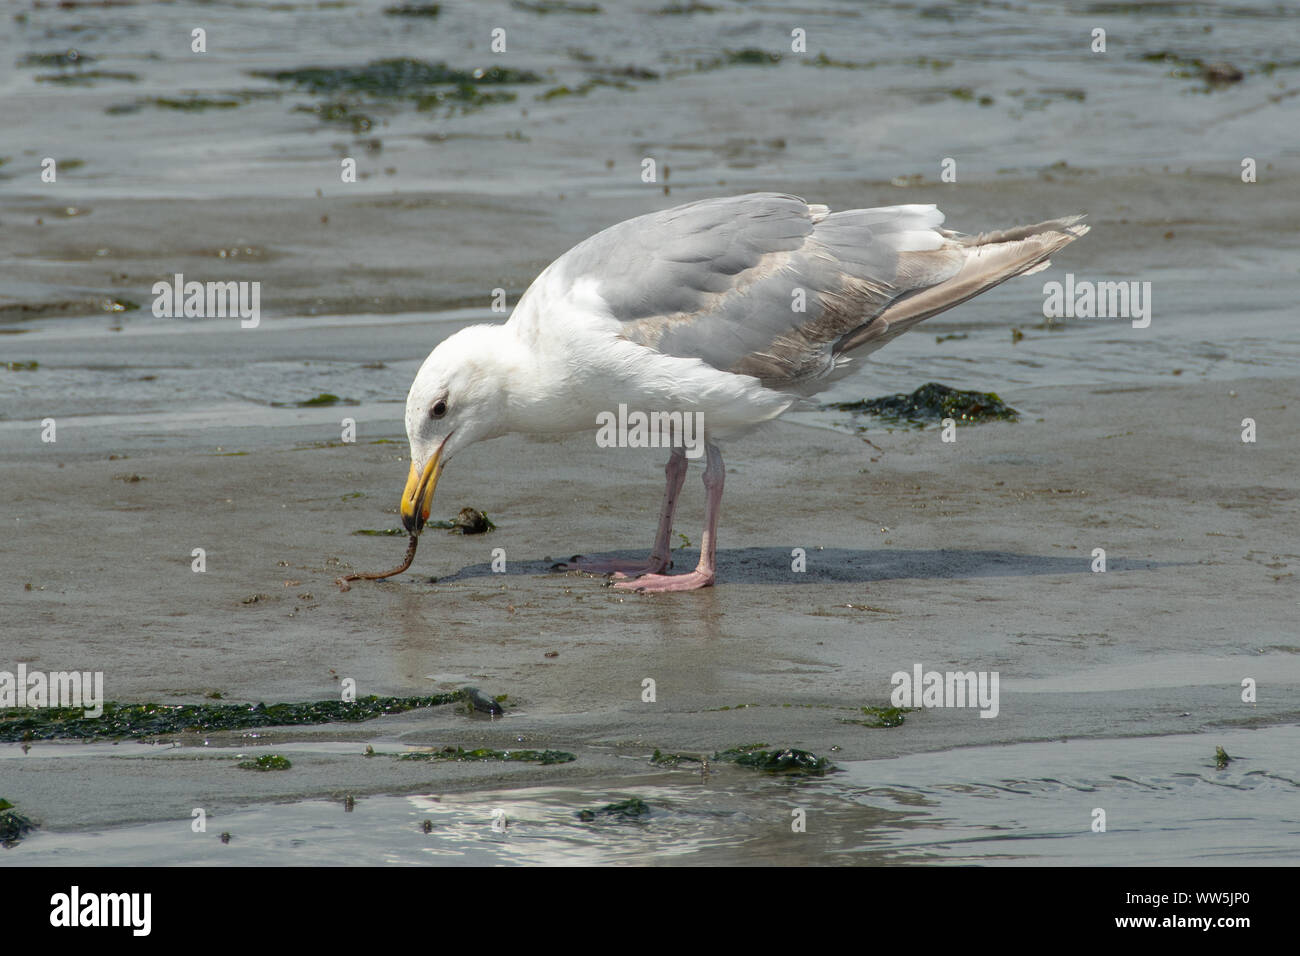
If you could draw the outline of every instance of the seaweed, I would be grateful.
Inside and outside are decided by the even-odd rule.
[[[435,17],[439,15],[441,9],[439,4],[413,4],[401,4],[384,8],[383,13],[390,16],[421,17]]]
[[[1142,61],[1166,64],[1170,67],[1169,77],[1202,79],[1209,88],[1217,88],[1239,82],[1244,79],[1244,73],[1231,63],[1223,62],[1207,63],[1198,58],[1185,56],[1166,50],[1145,53],[1141,57]]]
[[[260,771],[278,771],[290,769],[292,765],[288,759],[282,756],[273,754],[266,754],[258,757],[254,760],[241,762],[237,766],[241,769]]]
[[[462,691],[422,697],[362,697],[353,702],[334,700],[273,704],[123,704],[106,701],[100,718],[86,718],[84,708],[16,708],[0,711],[0,743],[28,740],[119,738],[137,739],[189,732],[209,732],[277,726],[315,725],[336,722],[357,722],[420,708],[439,706],[466,699]]]
[[[675,753],[663,753],[659,749],[655,749],[651,758],[651,763],[657,766],[672,768],[679,766],[683,762],[703,763],[703,756]]]
[[[756,48],[744,48],[736,51],[728,50],[724,52],[725,61],[729,64],[752,65],[771,65],[781,62],[781,54],[770,52]]]
[[[496,525],[489,519],[485,512],[472,508],[467,507],[462,509],[454,519],[443,521],[427,522],[425,526],[445,529],[454,534],[473,535],[488,533],[496,529]]]
[[[874,728],[894,728],[900,726],[904,723],[906,714],[912,712],[913,708],[863,706],[860,709],[867,719],[841,718],[840,723],[852,724]]]
[[[764,744],[755,744],[734,748],[714,754],[713,759],[719,762],[729,762],[771,773],[820,775],[834,769],[833,764],[827,759],[806,751],[789,748],[778,750],[763,750]]]
[[[98,58],[89,54],[82,53],[73,48],[66,51],[42,54],[27,54],[18,61],[18,65],[22,67],[54,67],[63,68],[96,62]]]
[[[482,748],[467,751],[460,747],[448,747],[435,751],[417,751],[397,755],[397,759],[407,761],[473,761],[532,762],[548,765],[571,762],[577,759],[574,754],[555,750],[545,750],[541,751],[529,749],[509,750],[497,750]]]
[[[0,847],[11,848],[17,844],[26,834],[38,826],[28,818],[16,811],[15,805],[4,798],[0,798]]]
[[[304,105],[295,106],[293,111],[315,114],[322,122],[340,124],[349,126],[355,134],[367,132],[375,126],[375,119],[368,114],[359,111],[349,104],[339,101],[328,101],[308,106]]]
[[[360,405],[359,401],[352,399],[345,399],[331,393],[320,393],[313,398],[292,402],[271,402],[272,407],[297,407],[301,408],[312,407],[320,407],[338,405]]]
[[[874,69],[877,64],[873,62],[862,62],[839,60],[830,57],[824,53],[819,53],[816,57],[802,60],[804,66],[849,69]]]
[[[828,404],[824,408],[876,416],[891,424],[918,428],[950,418],[963,423],[972,424],[991,421],[1018,421],[1019,412],[1007,405],[994,393],[958,390],[932,381],[920,387],[910,394],[900,393],[875,399]]]
[[[130,72],[98,70],[88,70],[68,73],[48,74],[40,74],[35,77],[37,82],[46,82],[67,85],[90,85],[99,80],[113,80],[131,82],[137,82],[139,78],[138,74]]]
[[[572,87],[565,85],[554,87],[536,95],[535,100],[544,101],[569,96],[583,96],[599,87],[610,87],[627,90],[635,88],[624,80],[596,76],[578,86]],[[648,76],[641,75],[650,71],[642,71],[633,77],[638,79],[657,78],[657,74],[652,73]],[[628,75],[632,75],[636,68],[628,67]]]
[[[426,111],[445,106],[464,113],[497,103],[512,102],[518,97],[514,92],[507,90],[480,90],[474,83],[461,83],[449,90],[437,90],[416,96],[414,102],[417,110]]]
[[[191,96],[184,98],[156,97],[139,101],[141,105],[152,105],[158,108],[186,111],[199,111],[209,109],[232,109],[243,105],[243,101],[229,98],[221,99],[199,96]]]
[[[644,818],[650,815],[651,811],[649,806],[643,801],[635,797],[623,801],[609,804],[596,809],[584,809],[576,812],[576,817],[583,822],[591,822],[601,819],[616,823],[635,822],[644,822]]]
[[[794,775],[821,775],[835,770],[834,765],[827,759],[806,751],[789,748],[768,750],[769,745],[765,743],[752,743],[734,747],[715,753],[710,759],[700,756],[676,753],[664,753],[656,749],[651,758],[652,765],[673,768],[686,761],[707,765],[709,759],[718,762],[727,762],[771,773],[782,773]]]
[[[750,47],[737,50],[724,50],[721,57],[716,57],[708,60],[696,62],[694,68],[698,71],[709,71],[732,65],[765,66],[774,65],[780,63],[782,58],[781,54],[770,52],[757,48]]]
[[[465,70],[452,68],[441,62],[434,63],[408,58],[394,58],[374,61],[360,67],[309,67],[290,70],[251,71],[251,75],[297,86],[313,93],[355,92],[378,97],[397,97],[406,96],[431,86],[471,84],[487,85],[537,83],[542,77],[531,71],[500,67]]]
[[[601,14],[602,8],[596,4],[566,2],[566,0],[525,0],[513,0],[512,6],[517,9],[542,15],[553,13],[586,14]]]

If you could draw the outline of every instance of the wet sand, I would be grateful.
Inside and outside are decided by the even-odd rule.
[[[46,446],[0,465],[14,511],[5,542],[3,616],[28,668],[104,670],[109,699],[195,701],[216,688],[229,700],[280,701],[335,696],[339,677],[354,677],[360,693],[415,695],[472,684],[509,697],[510,717],[495,722],[451,706],[365,724],[259,734],[257,745],[298,740],[355,741],[350,752],[318,755],[294,775],[235,774],[222,762],[116,761],[70,754],[57,762],[71,775],[96,767],[94,785],[71,787],[38,756],[5,761],[6,793],[60,830],[187,814],[199,793],[223,806],[257,799],[393,792],[597,780],[642,769],[651,750],[706,752],[760,739],[852,761],[994,743],[1226,730],[1295,720],[1300,658],[1295,636],[1296,448],[1282,437],[1300,389],[1292,380],[1128,388],[1010,390],[1004,397],[1025,414],[1022,423],[960,428],[956,444],[942,444],[937,431],[870,433],[875,448],[851,434],[781,422],[730,449],[717,587],[693,595],[643,596],[613,592],[599,578],[548,572],[551,561],[574,554],[634,554],[648,543],[660,487],[656,454],[598,449],[587,435],[547,441],[507,437],[470,450],[444,473],[434,512],[450,516],[464,504],[486,509],[498,530],[474,538],[427,531],[413,572],[387,583],[333,587],[344,569],[378,570],[396,563],[405,539],[352,536],[352,530],[398,526],[394,508],[405,468],[403,446],[364,442],[400,434],[371,432],[358,444],[319,448],[320,425],[281,428],[245,455],[135,451],[125,460]],[[1003,687],[999,717],[981,720],[975,710],[928,710],[887,731],[840,724],[859,706],[888,704],[890,674],[919,662],[931,669],[999,670]],[[580,760],[556,767],[466,765],[429,767],[358,757],[362,739],[414,745],[561,748]],[[694,468],[676,529],[695,541],[702,507]],[[1260,681],[1258,705],[1240,703],[1242,677]],[[1242,444],[1238,421],[1255,416],[1261,441]],[[791,548],[807,549],[808,572],[791,573]],[[490,572],[491,549],[506,549],[507,573]],[[190,570],[192,547],[207,549],[207,572]],[[1090,571],[1092,548],[1106,548],[1108,571]],[[642,679],[656,680],[657,703],[641,703]],[[214,734],[211,743],[248,747],[255,740]]]

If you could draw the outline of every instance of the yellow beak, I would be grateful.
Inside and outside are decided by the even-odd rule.
[[[441,445],[426,465],[422,472],[417,472],[413,461],[400,505],[400,509],[404,525],[410,534],[418,534],[429,517],[433,497],[441,469],[440,461],[442,450]]]

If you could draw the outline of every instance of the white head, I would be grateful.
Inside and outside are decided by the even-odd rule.
[[[410,533],[418,534],[429,516],[436,483],[444,464],[469,444],[506,434],[509,368],[502,352],[502,326],[480,325],[466,328],[447,338],[430,353],[417,374],[408,394],[406,409],[406,428],[410,445],[411,467],[400,508],[404,524]]]

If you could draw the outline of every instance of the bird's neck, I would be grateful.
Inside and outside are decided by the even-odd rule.
[[[507,431],[530,433],[566,433],[596,428],[596,414],[608,405],[610,390],[604,381],[600,362],[569,347],[569,338],[562,329],[552,328],[541,335],[540,323],[515,321],[497,327],[492,356],[498,366],[506,395],[505,414]]]
[[[507,324],[494,327],[491,345],[491,359],[496,368],[504,398],[505,431],[530,433],[571,430],[561,423],[567,388],[563,362],[558,365],[543,350],[538,341],[530,341],[530,337],[516,326]]]

